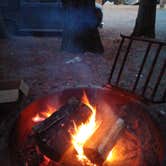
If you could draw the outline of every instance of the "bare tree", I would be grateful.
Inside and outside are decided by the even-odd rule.
[[[97,28],[97,18],[95,14],[95,0],[62,0],[65,10],[65,18],[64,29],[63,33],[62,46],[61,45],[62,50],[72,52],[84,52],[89,51],[87,52],[101,53],[104,51],[100,38],[99,32]]]
[[[155,0],[140,0],[140,3],[137,17],[135,27],[132,35],[137,36],[156,37],[155,36],[155,28],[156,12],[156,7],[157,1]]]

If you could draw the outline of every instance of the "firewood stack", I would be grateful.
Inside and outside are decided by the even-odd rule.
[[[53,160],[57,162],[64,158],[64,154],[74,148],[71,142],[71,135],[70,131],[72,130],[74,126],[73,121],[77,127],[82,123],[86,122],[92,113],[90,109],[84,104],[79,100],[75,98],[71,98],[70,100],[57,111],[48,118],[42,122],[33,127],[34,136],[37,144],[41,152],[48,157]],[[108,155],[108,154],[113,147],[122,132],[124,128],[124,121],[121,119],[117,119],[114,124],[106,122],[102,122],[96,131],[84,145],[84,151],[87,157],[94,163],[100,165],[104,162]],[[72,162],[76,162],[74,158]],[[79,165],[78,163],[75,165]]]

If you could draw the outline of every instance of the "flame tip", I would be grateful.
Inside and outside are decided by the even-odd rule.
[[[85,164],[85,163],[90,166],[97,166],[91,162],[86,156],[84,153],[83,147],[85,143],[91,136],[95,131],[96,129],[96,108],[91,105],[89,101],[88,97],[84,89],[82,99],[82,103],[86,105],[92,112],[92,113],[88,119],[86,123],[82,123],[78,126],[77,127],[75,123],[74,129],[74,133],[70,136],[72,136],[72,143],[74,147],[77,152],[77,159],[83,163]]]

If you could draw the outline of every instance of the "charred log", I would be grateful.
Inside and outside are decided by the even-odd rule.
[[[48,118],[44,121],[37,125],[33,127],[33,132],[34,130],[36,142],[41,152],[47,156],[51,159],[55,161],[59,161],[64,154],[71,146],[71,136],[70,132],[73,128],[74,126],[73,122],[77,125],[79,125],[87,120],[91,113],[91,112],[88,107],[83,104],[78,100],[74,99],[68,101],[68,103],[61,107],[58,111],[54,113]]]
[[[115,144],[117,140],[121,134],[124,128],[124,122],[123,120],[119,118],[114,124],[110,123],[107,124],[107,127],[103,127],[105,126],[101,124],[101,125],[98,129],[86,143],[84,146],[84,151],[87,157],[93,162],[97,164],[102,165],[102,164],[106,159],[109,153]],[[103,123],[104,125],[104,122]]]

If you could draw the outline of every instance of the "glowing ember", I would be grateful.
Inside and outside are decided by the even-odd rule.
[[[48,164],[50,161],[50,159],[48,157],[44,155],[44,159]]]
[[[33,118],[32,116],[32,121],[36,123],[44,121],[44,120],[52,115],[56,110],[56,109],[50,106],[48,106],[47,110],[36,114]]]
[[[39,165],[42,166],[48,166],[51,160],[47,157],[48,156],[43,155],[43,162]]]
[[[126,132],[125,133],[120,139],[119,137],[119,139],[109,154],[105,162],[107,163],[106,165],[131,165],[130,163],[131,158],[132,160],[132,165],[136,166],[142,165],[141,161],[141,157],[140,157],[142,153],[142,150],[141,150],[138,138],[131,134],[132,133]]]
[[[89,107],[91,109],[92,113],[88,120],[85,124],[82,123],[81,125],[77,127],[74,122],[74,133],[70,134],[72,135],[72,143],[74,147],[77,152],[78,155],[77,156],[78,160],[82,162],[82,163],[86,163],[86,165],[93,166],[95,166],[95,164],[91,163],[89,159],[85,156],[83,149],[83,147],[85,143],[96,130],[99,126],[97,122],[96,124],[96,108],[91,105],[88,99],[86,93],[85,95],[85,91],[82,98],[82,103],[83,103]]]
[[[45,120],[45,118],[40,116],[40,114],[36,114],[33,118],[32,116],[32,121],[35,122],[40,122],[44,120]]]

